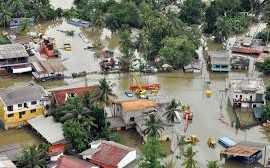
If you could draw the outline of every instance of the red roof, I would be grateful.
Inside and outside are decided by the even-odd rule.
[[[102,142],[98,147],[99,151],[97,152],[91,157],[91,161],[93,161],[93,163],[101,163],[107,165],[114,166],[112,167],[117,167],[119,163],[131,150],[131,149],[120,144],[111,142]]]
[[[73,88],[68,89],[58,90],[52,91],[52,94],[54,98],[56,105],[63,105],[66,101],[66,95],[69,94],[75,94],[79,96],[83,96],[86,93],[90,91],[92,91],[96,88],[93,86],[89,86],[85,87]]]
[[[249,54],[259,54],[263,52],[263,51],[258,49],[252,48],[238,47],[233,47],[232,50],[232,52],[238,53]]]
[[[88,162],[74,157],[63,155],[59,160],[58,164],[57,164],[56,168],[91,168],[96,165],[94,165]]]

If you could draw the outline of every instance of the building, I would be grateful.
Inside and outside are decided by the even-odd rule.
[[[17,144],[7,144],[9,145],[4,145],[0,146],[0,156],[6,156],[10,161],[15,162],[19,160],[17,159],[21,157],[23,153],[23,149],[21,145]],[[0,167],[1,168],[1,164]]]
[[[248,70],[249,66],[249,62],[250,62],[249,58],[244,57],[240,56],[232,56],[231,61],[230,59],[231,65],[231,70],[234,71],[244,71]]]
[[[252,78],[246,77],[244,78],[235,78],[229,79],[229,89],[230,95],[229,99],[233,107],[242,107],[251,108],[260,107],[265,104],[265,88],[264,83],[262,78]]]
[[[261,39],[254,39],[251,37],[244,37],[240,39],[237,39],[235,43],[232,48],[232,52],[235,53],[245,54],[252,55],[257,55],[261,54],[264,50],[265,47],[263,46],[262,41]]]
[[[215,72],[229,72],[230,70],[230,55],[228,51],[222,50],[220,51],[209,51],[208,54],[208,63],[210,64],[211,68],[212,71]]]
[[[53,116],[44,117],[42,115],[35,118],[29,119],[28,122],[32,127],[33,129],[37,131],[37,133],[41,135],[47,142],[53,145],[57,145],[58,146],[62,144],[63,146],[66,142],[63,134],[62,123],[54,121]]]
[[[112,141],[98,140],[100,141],[95,141],[91,143],[91,148],[86,150],[79,154],[84,158],[82,159],[88,160],[92,163],[99,166],[99,167],[106,168],[123,168],[127,166],[136,159],[136,150],[118,143]]]
[[[86,161],[81,159],[76,158],[76,157],[65,155],[62,153],[55,153],[51,155],[50,156],[50,163],[45,167],[50,168],[97,168],[99,167]]]
[[[9,159],[8,157],[4,156],[0,156],[0,168],[16,168],[15,164],[10,160]]]
[[[69,89],[55,90],[51,92],[52,94],[53,103],[58,106],[60,105],[64,105],[65,103],[69,97],[80,96],[84,96],[87,92],[95,90],[95,87],[93,86],[84,86],[86,87],[71,88]]]
[[[70,18],[72,19],[68,19],[67,22],[67,23],[78,27],[85,28],[86,28],[86,29],[91,27],[91,26],[90,22],[87,21],[74,18]]]
[[[45,108],[48,104],[48,100],[47,95],[45,91],[41,86],[33,85],[31,86],[26,86],[12,87],[4,89],[0,89],[0,122],[3,126],[6,129],[19,127],[24,125],[27,124],[27,120],[34,118],[37,116],[42,115],[45,113]]]
[[[29,56],[24,46],[20,44],[3,44],[5,45],[0,45],[0,68],[5,68],[13,73],[18,73],[31,72],[32,70],[32,69],[28,61],[28,58]]]
[[[47,59],[49,60],[45,60],[32,62],[32,67],[34,71],[32,74],[35,79],[35,80],[40,81],[45,81],[54,80],[58,79],[59,80],[64,78],[64,72],[66,69],[64,65],[57,59]]]
[[[156,103],[154,100],[138,99],[130,99],[126,100],[123,100],[113,101],[110,109],[112,110],[110,112],[109,110],[107,117],[120,117],[123,119],[124,123],[126,126],[126,128],[129,128],[134,127],[135,123],[135,117],[137,117],[143,114],[144,113],[148,113],[152,111],[155,111]]]

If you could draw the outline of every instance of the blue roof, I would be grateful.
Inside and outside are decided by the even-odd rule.
[[[235,142],[229,138],[224,136],[223,137],[219,137],[219,142],[221,143],[226,147],[230,147],[236,145],[236,142]]]

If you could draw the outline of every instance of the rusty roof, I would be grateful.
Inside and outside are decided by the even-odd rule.
[[[124,112],[135,111],[139,110],[143,110],[147,108],[154,107],[156,106],[156,101],[152,100],[138,99],[127,99],[129,100],[115,101],[112,103],[121,105]]]
[[[226,155],[232,156],[234,157],[238,156],[245,157],[249,157],[260,151],[261,151],[261,149],[257,147],[247,146],[249,145],[242,145],[238,144],[236,145],[231,147],[227,149],[221,151],[221,154]]]

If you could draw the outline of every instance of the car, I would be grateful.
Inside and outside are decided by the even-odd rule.
[[[69,43],[65,43],[64,46],[64,50],[67,51],[71,51],[71,45]]]
[[[126,96],[129,97],[133,97],[133,93],[129,91],[125,91]]]
[[[144,68],[142,71],[146,73],[157,73],[158,71],[158,69],[152,66],[147,66],[149,67]]]

